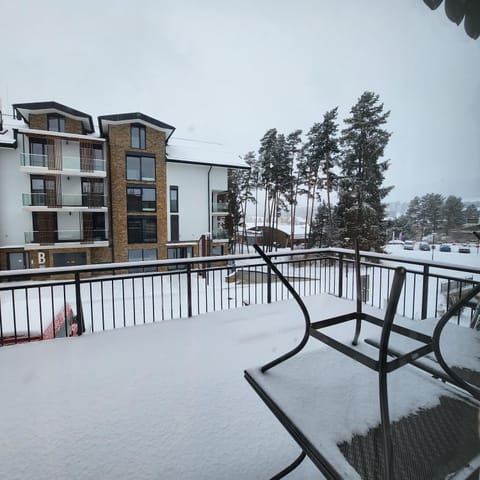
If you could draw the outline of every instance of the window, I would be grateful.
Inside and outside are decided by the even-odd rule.
[[[127,154],[126,159],[126,172],[127,180],[148,181],[155,181],[155,157],[149,156],[140,156]]]
[[[131,126],[131,147],[138,149],[146,149],[146,135],[145,126],[135,124]]]
[[[105,207],[104,184],[104,180],[95,178],[82,178],[82,206],[93,207]]]
[[[139,243],[157,243],[157,222],[156,217],[150,216],[141,217],[139,216],[129,216],[127,219],[128,244]]]
[[[99,144],[93,144],[93,169],[96,170],[101,171],[105,171],[105,164],[103,150],[103,145]]]
[[[43,206],[56,207],[57,205],[56,186],[55,177],[45,176],[31,176],[31,206]]]
[[[224,253],[224,245],[216,245],[212,247],[212,256],[222,256]]]
[[[127,185],[127,212],[156,212],[156,191],[154,187],[147,187],[136,185]]]
[[[30,166],[34,166],[45,167],[47,166],[47,147],[46,140],[42,139],[32,138],[30,140]]]
[[[150,261],[157,260],[157,249],[153,248],[147,248],[149,249],[144,249],[128,250],[128,262],[145,261]],[[157,271],[157,267],[151,266],[153,267],[133,268],[129,269],[129,273],[137,273],[146,272]]]
[[[48,122],[48,130],[50,131],[61,132],[65,132],[65,120],[62,116],[54,114],[50,114],[47,118]]]
[[[177,215],[171,215],[170,218],[170,233],[171,241],[179,241],[179,216]]]
[[[170,186],[170,212],[173,213],[177,213],[179,212],[178,205],[178,186]]]
[[[167,248],[167,259],[193,258],[193,247],[187,246],[189,247],[171,247]],[[186,269],[186,265],[169,265],[168,270]]]

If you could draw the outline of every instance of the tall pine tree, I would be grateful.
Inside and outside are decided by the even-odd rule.
[[[382,127],[386,124],[390,111],[384,112],[384,106],[379,101],[379,97],[376,93],[365,91],[351,110],[351,116],[345,120],[347,127],[342,132],[341,142],[342,152],[340,163],[341,175],[338,192],[338,203],[336,211],[336,216],[338,228],[339,242],[351,246],[345,239],[353,239],[358,238],[361,249],[370,250],[380,250],[385,241],[385,230],[384,226],[385,206],[382,201],[393,187],[383,187],[384,174],[388,167],[388,161],[383,159],[384,150],[391,134]]]

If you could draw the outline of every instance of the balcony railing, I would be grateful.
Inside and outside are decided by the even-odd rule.
[[[83,159],[79,156],[61,156],[61,165],[57,165],[55,162],[51,162],[48,155],[33,154],[27,153],[21,153],[21,166],[26,167],[33,167],[46,168],[50,170],[61,170],[59,171],[67,170],[83,172],[106,172],[106,164],[104,159]]]
[[[92,193],[88,194],[67,194],[57,195],[53,192],[51,193],[23,193],[22,196],[23,206],[33,207],[37,206],[54,208],[69,207],[76,207],[99,208],[106,207],[106,199],[105,195]]]
[[[213,229],[212,232],[212,239],[227,239],[229,238],[228,231],[224,229]]]
[[[217,213],[228,213],[228,203],[224,202],[215,202],[213,203],[212,204],[212,212]]]
[[[202,314],[208,312],[242,307],[246,305],[268,303],[288,299],[292,296],[264,264],[254,255],[211,257],[95,265],[76,267],[0,272],[0,343],[8,335],[29,340],[34,338],[33,332],[43,331],[60,305],[72,305],[78,322],[85,325],[87,333]],[[449,265],[436,262],[420,262],[394,256],[362,252],[361,270],[362,288],[361,297],[364,303],[381,308],[386,304],[395,267],[401,265],[408,271],[398,307],[398,314],[411,318],[438,317],[474,285],[480,283],[480,268]],[[326,293],[349,299],[356,299],[353,251],[341,249],[313,249],[272,254],[278,267],[303,297]],[[470,327],[471,309],[466,309],[452,320]],[[50,281],[33,282],[41,276],[44,280],[47,274]]]
[[[65,242],[84,243],[93,243],[97,241],[103,242],[107,240],[106,235],[106,231],[103,229],[96,229],[84,231],[72,229],[73,230],[63,230],[43,231],[39,230],[26,232],[24,233],[25,239],[25,244],[39,244],[48,245]]]

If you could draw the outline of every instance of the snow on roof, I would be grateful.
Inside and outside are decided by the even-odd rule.
[[[201,164],[217,166],[221,166],[229,168],[242,168],[246,169],[250,167],[237,155],[225,149],[222,145],[217,143],[177,138],[171,138],[166,147],[167,161],[176,162]]]

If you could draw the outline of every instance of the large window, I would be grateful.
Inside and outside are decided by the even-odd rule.
[[[146,149],[146,133],[145,126],[136,124],[131,126],[131,147],[138,149]]]
[[[51,131],[61,132],[65,132],[65,121],[64,117],[56,114],[50,114],[47,116],[48,124],[48,130]]]
[[[129,244],[140,243],[157,243],[157,221],[155,216],[147,216],[143,217],[139,216],[127,216],[128,242]]]
[[[178,211],[179,213],[178,192],[178,186],[170,186],[169,192],[170,208],[170,241],[179,241],[179,218]]]
[[[144,156],[127,154],[126,159],[126,171],[127,180],[148,181],[155,181],[155,157],[151,156]]]
[[[179,216],[177,215],[171,215],[170,218],[170,233],[171,241],[179,241]]]
[[[170,186],[170,212],[173,213],[178,213],[179,211],[178,198],[178,186]]]
[[[146,187],[137,185],[133,185],[129,184],[127,187],[127,212],[156,212],[156,191],[154,187]]]
[[[95,178],[82,178],[82,206],[93,207],[105,207],[104,184],[104,180]]]
[[[30,166],[34,166],[45,167],[47,166],[47,148],[46,139],[32,138],[30,140]]]
[[[170,259],[193,258],[193,247],[189,246],[183,247],[167,247],[167,258]],[[169,265],[168,270],[186,269],[186,265]]]
[[[146,249],[142,249],[128,250],[128,262],[145,261],[150,261],[157,260],[157,248],[148,248]],[[157,270],[157,267],[147,267],[133,268],[129,269],[129,273],[137,273],[155,271]]]

